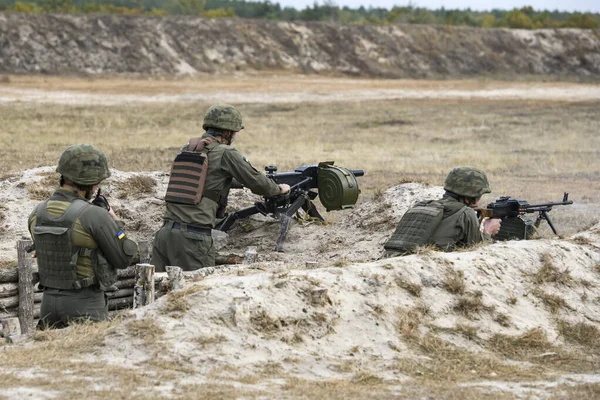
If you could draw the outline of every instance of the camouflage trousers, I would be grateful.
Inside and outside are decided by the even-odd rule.
[[[107,301],[104,292],[97,288],[90,287],[77,290],[65,290],[49,288],[45,288],[42,299],[39,326],[43,328],[50,327],[63,327],[75,320],[85,320],[100,321],[108,319]]]
[[[211,235],[193,231],[184,224],[179,224],[175,223],[175,228],[173,221],[166,221],[162,228],[155,233],[153,244],[152,259],[151,263],[155,266],[155,272],[165,272],[165,266],[177,266],[181,268],[185,271],[190,271],[215,265],[215,251]]]

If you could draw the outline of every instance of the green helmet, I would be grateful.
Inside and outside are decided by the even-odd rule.
[[[469,166],[460,166],[452,169],[447,176],[445,181],[444,188],[445,190],[461,196],[476,198],[491,192],[486,174],[481,170],[477,168]]]
[[[94,185],[109,177],[111,174],[109,170],[107,159],[103,152],[91,145],[85,144],[79,144],[68,147],[62,154],[57,167],[56,171],[72,182],[81,185]]]
[[[210,128],[215,128],[227,131],[232,131],[237,132],[244,128],[242,121],[241,113],[234,107],[229,105],[218,104],[210,107],[204,116],[203,125],[203,129],[207,130]]]

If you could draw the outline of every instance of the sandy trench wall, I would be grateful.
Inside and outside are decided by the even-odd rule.
[[[271,70],[286,70],[295,72],[337,74],[371,77],[405,78],[542,75],[596,80],[600,75],[600,31],[571,29],[526,31],[520,30],[402,25],[388,26],[358,26],[321,23],[279,22],[236,19],[208,19],[188,17],[92,16],[58,15],[28,15],[13,13],[0,13],[0,73],[99,74],[127,73],[160,75]]]

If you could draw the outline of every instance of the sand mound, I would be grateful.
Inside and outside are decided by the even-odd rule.
[[[153,305],[126,313],[92,356],[111,365],[130,365],[139,370],[149,362],[185,368],[162,383],[176,387],[209,382],[215,376],[244,384],[245,390],[265,390],[271,395],[287,390],[274,378],[326,381],[341,380],[388,386],[393,393],[402,392],[393,385],[420,385],[418,379],[437,380],[442,373],[450,380],[470,381],[469,386],[519,394],[544,393],[550,375],[585,372],[599,361],[600,295],[600,224],[566,239],[499,242],[462,252],[448,253],[432,252],[377,261],[382,245],[405,210],[418,200],[440,196],[443,189],[412,183],[394,187],[349,211],[329,215],[329,223],[293,224],[282,254],[273,251],[279,227],[275,221],[262,217],[248,223],[256,229],[244,233],[241,225],[233,229],[223,251],[242,253],[249,244],[258,247],[259,262],[238,271],[214,274],[157,300]],[[166,173],[124,173],[114,170],[106,189],[112,203],[128,222],[131,236],[146,240],[160,224]],[[25,221],[38,196],[54,179],[51,167],[27,171],[0,183],[3,208],[2,258],[10,258],[15,237],[27,236]],[[245,190],[232,193],[231,204],[236,207],[248,206],[257,199]],[[524,386],[503,384],[523,375],[540,377]],[[575,383],[596,382],[597,375],[579,374]],[[305,261],[317,261],[317,268],[306,270]],[[160,388],[144,388],[145,393],[162,393]],[[548,366],[554,359],[562,362],[555,370]],[[86,361],[90,356],[83,354],[76,357]]]

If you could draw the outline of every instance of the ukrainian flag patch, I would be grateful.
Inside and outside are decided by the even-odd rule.
[[[119,231],[117,234],[118,239],[123,239],[125,237],[125,233],[123,231]]]

